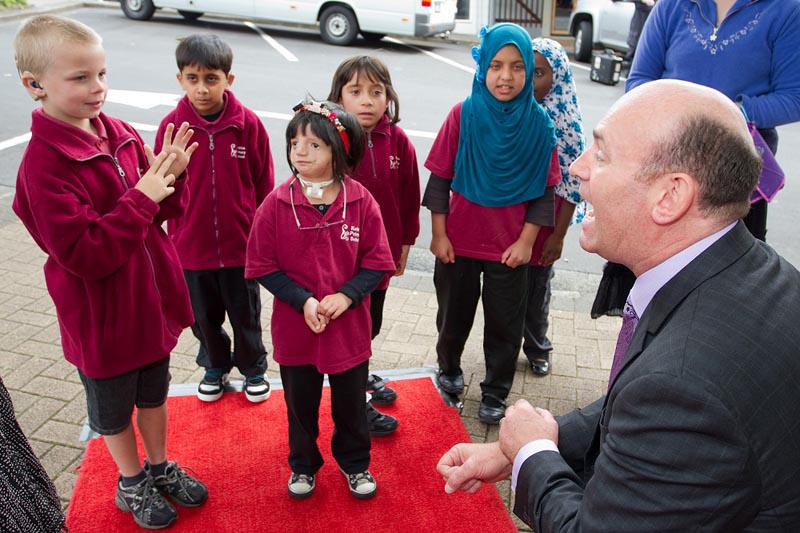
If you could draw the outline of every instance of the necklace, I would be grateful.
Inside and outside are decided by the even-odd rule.
[[[297,175],[297,177],[303,187],[303,192],[306,197],[317,199],[323,199],[323,188],[334,183],[334,178],[321,182],[313,182],[307,181]]]

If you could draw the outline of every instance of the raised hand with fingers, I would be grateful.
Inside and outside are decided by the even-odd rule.
[[[151,165],[145,174],[140,178],[135,187],[155,202],[159,203],[174,192],[174,187],[175,175],[171,173],[167,174],[170,168],[174,163],[176,155],[165,152],[164,151],[150,161]]]
[[[183,122],[176,132],[174,124],[168,124],[165,131],[163,143],[159,154],[174,154],[175,156],[171,167],[167,170],[176,176],[180,176],[184,171],[190,159],[191,155],[198,147],[198,142],[188,144],[194,132],[190,127],[189,122]],[[152,149],[147,145],[145,145],[145,151],[151,166],[155,157]]]

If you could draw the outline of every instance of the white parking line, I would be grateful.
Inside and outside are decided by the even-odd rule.
[[[397,39],[390,37],[384,37],[384,40],[411,48],[439,61],[462,70],[472,75],[476,72],[474,68],[465,66],[459,63],[437,54],[420,48]]]
[[[293,62],[297,62],[300,60],[287,49],[281,45],[274,39],[259,28],[254,24],[248,21],[247,20],[244,24],[258,33],[262,38],[288,61]]]
[[[29,131],[28,133],[0,142],[0,150],[4,150],[11,147],[28,142],[31,138],[31,134]]]

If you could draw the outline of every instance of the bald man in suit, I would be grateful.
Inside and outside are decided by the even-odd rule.
[[[749,210],[748,200],[760,172],[760,161],[740,111],[729,99],[712,89],[676,80],[655,80],[628,93],[616,103],[594,131],[594,145],[573,164],[572,173],[582,178],[581,194],[592,204],[595,212],[582,223],[581,247],[630,268],[637,277],[629,299],[607,394],[593,404],[558,418],[521,400],[508,408],[501,424],[498,443],[456,445],[442,457],[437,468],[446,481],[445,491],[475,491],[484,483],[512,477],[516,514],[539,533],[558,531],[800,531],[800,327],[800,273],[765,244],[753,238],[738,219]]]

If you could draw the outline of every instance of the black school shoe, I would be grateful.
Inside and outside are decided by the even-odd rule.
[[[479,409],[478,417],[480,421],[488,425],[497,425],[504,416],[506,406],[503,400],[491,394],[483,394]]]
[[[450,376],[446,374],[441,370],[439,370],[437,376],[437,382],[440,389],[449,394],[458,395],[463,393],[465,384],[464,379],[463,372],[455,376]]]
[[[147,475],[144,480],[130,487],[123,486],[121,476],[118,480],[115,503],[120,510],[131,513],[137,525],[145,529],[153,530],[166,528],[172,525],[177,518],[177,510],[161,494],[155,487],[152,477]]]
[[[196,507],[202,505],[208,498],[208,492],[207,488],[203,483],[187,474],[173,461],[168,462],[163,475],[153,476],[151,472],[152,468],[148,461],[145,459],[144,469],[148,477],[152,477],[154,485],[159,492],[170,497],[173,502],[184,507]]]
[[[370,435],[374,437],[386,436],[394,432],[397,428],[400,422],[395,418],[380,412],[369,402],[367,402],[366,413]]]
[[[371,393],[373,403],[380,405],[388,405],[394,402],[397,397],[396,391],[386,386],[387,381],[375,374],[371,374],[367,380],[366,390]]]

